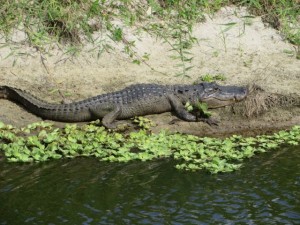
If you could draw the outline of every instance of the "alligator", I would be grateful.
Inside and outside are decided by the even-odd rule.
[[[30,112],[44,119],[67,122],[79,122],[90,121],[98,119],[102,119],[102,124],[107,128],[115,129],[118,123],[116,120],[132,118],[132,117],[167,112],[174,112],[178,118],[187,121],[209,121],[204,118],[199,120],[196,115],[186,110],[185,105],[188,102],[194,106],[199,102],[207,103],[209,109],[221,107],[241,101],[248,95],[248,90],[246,87],[232,86],[222,86],[213,82],[211,83],[204,82],[193,85],[170,85],[148,84],[138,84],[129,86],[122,90],[110,93],[100,95],[83,100],[67,104],[59,104],[49,103],[42,100],[25,91],[15,88],[7,86],[0,86],[0,97],[18,103]]]

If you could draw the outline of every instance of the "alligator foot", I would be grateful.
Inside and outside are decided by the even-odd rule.
[[[115,129],[120,130],[124,130],[133,126],[133,125],[127,122],[121,121],[115,121],[115,122],[107,124],[102,123],[103,126],[108,129],[117,130]]]
[[[129,122],[119,121],[117,122],[116,123],[116,130],[119,131],[124,131],[134,127],[135,126],[131,123]]]
[[[206,123],[211,126],[218,126],[219,121],[215,119],[209,118],[199,118],[198,117],[197,122],[202,122]]]
[[[215,119],[207,118],[198,118],[196,122],[202,122],[206,123],[211,126],[218,126],[219,121]],[[171,125],[177,123],[175,122],[183,121],[180,119],[176,118],[172,120],[167,124]]]

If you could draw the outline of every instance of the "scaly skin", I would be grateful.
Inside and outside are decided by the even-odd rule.
[[[179,118],[188,121],[196,121],[196,116],[186,111],[184,107],[185,103],[189,101],[192,105],[198,102],[206,102],[209,108],[216,108],[235,103],[244,99],[248,93],[247,89],[243,87],[229,86],[221,86],[214,83],[201,83],[196,85],[171,85],[167,86],[154,84],[139,84],[130,86],[122,90],[116,92],[100,95],[80,101],[68,104],[56,104],[48,103],[22,90],[6,86],[0,86],[0,98],[7,99],[21,104],[25,109],[42,118],[56,121],[75,122],[89,121],[102,118],[103,125],[108,128],[115,128],[116,125],[115,120],[120,119],[127,119],[132,117],[174,111]]]

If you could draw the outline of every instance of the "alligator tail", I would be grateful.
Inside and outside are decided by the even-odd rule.
[[[0,86],[0,99],[7,99],[7,87],[5,86]]]
[[[90,120],[90,114],[88,110],[77,107],[76,103],[64,104],[56,104],[48,103],[22,90],[15,88],[7,86],[0,86],[0,98],[4,98],[19,104],[25,108],[28,111],[44,119],[48,119],[58,121],[73,122]]]

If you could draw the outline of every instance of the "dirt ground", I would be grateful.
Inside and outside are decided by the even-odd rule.
[[[166,43],[145,33],[135,34],[134,29],[125,29],[126,40],[135,41],[136,45],[135,51],[141,56],[147,52],[150,56],[146,66],[143,62],[139,65],[133,64],[131,59],[123,52],[121,47],[113,43],[116,50],[104,53],[98,58],[96,50],[90,51],[93,47],[89,44],[85,45],[80,55],[72,56],[66,54],[66,48],[59,46],[49,48],[49,54],[42,54],[34,48],[23,44],[25,33],[17,30],[13,36],[14,43],[7,43],[3,37],[0,41],[0,85],[7,85],[26,90],[35,95],[50,102],[73,101],[121,89],[129,85],[139,83],[182,84],[190,84],[197,80],[202,75],[209,74],[214,75],[223,74],[227,79],[220,84],[245,85],[255,83],[264,88],[267,92],[291,95],[300,95],[300,61],[295,58],[295,47],[283,38],[279,32],[267,25],[263,24],[260,17],[248,18],[249,13],[244,8],[225,7],[213,16],[207,16],[206,21],[195,26],[194,35],[199,42],[191,50],[194,57],[192,63],[193,67],[188,74],[191,78],[175,77],[176,73],[180,72],[180,68],[176,67],[179,62],[170,57],[174,54]],[[282,108],[275,108],[258,117],[247,118],[232,113],[231,107],[213,111],[213,116],[220,121],[219,127],[212,127],[206,124],[177,121],[173,124],[168,124],[176,117],[169,113],[148,116],[158,125],[152,130],[157,131],[164,129],[199,135],[222,136],[234,133],[251,134],[264,133],[293,126],[300,123],[300,107]],[[29,113],[14,103],[1,99],[0,104],[1,111],[0,118],[3,122],[19,126],[42,120]],[[225,30],[227,23],[235,23],[230,29]],[[102,33],[95,33],[94,36],[105,38]],[[156,70],[151,69],[149,65]]]

